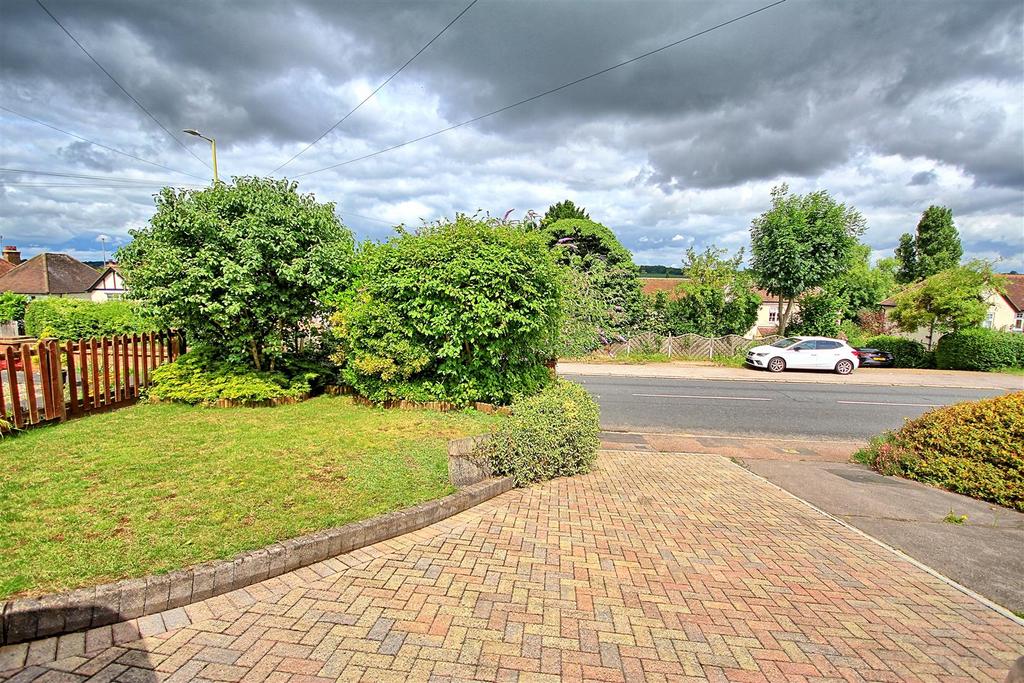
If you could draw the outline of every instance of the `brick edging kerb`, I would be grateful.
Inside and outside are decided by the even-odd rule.
[[[242,588],[308,565],[426,527],[479,504],[513,488],[512,478],[503,477],[489,479],[466,487],[448,496],[366,520],[284,541],[225,560],[211,562],[165,574],[125,580],[65,593],[6,601],[0,604],[0,645],[13,644],[103,626],[169,610]]]

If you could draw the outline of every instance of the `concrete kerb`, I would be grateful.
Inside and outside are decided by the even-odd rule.
[[[366,520],[284,541],[225,560],[211,562],[165,574],[125,580],[59,594],[0,602],[0,672],[23,666],[29,643],[42,639],[63,638],[90,629],[110,626],[188,606],[215,596],[227,594],[255,583],[423,528],[452,516],[512,489],[513,481],[508,477],[498,477],[473,483],[448,496]]]

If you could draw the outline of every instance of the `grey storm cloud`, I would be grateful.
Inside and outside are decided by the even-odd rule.
[[[859,0],[793,0],[613,72],[460,129],[384,155],[302,178],[303,187],[366,219],[350,219],[365,236],[382,236],[389,223],[476,209],[542,209],[570,192],[613,226],[638,254],[677,261],[685,237],[733,244],[767,202],[767,186],[786,179],[796,188],[828,185],[845,200],[870,208],[872,246],[887,249],[929,202],[952,205],[956,214],[1012,240],[1024,223],[1024,75],[1024,6],[1017,0]],[[216,134],[226,173],[262,174],[287,159],[347,112],[469,2],[221,1],[43,0],[48,7],[111,73],[200,159],[207,160],[208,149],[178,131],[189,126]],[[480,115],[756,9],[766,2],[479,0],[466,15],[362,110],[281,173],[296,175],[370,153]],[[140,112],[32,0],[0,2],[0,99],[3,105],[135,155],[203,177],[209,172]],[[63,189],[33,176],[0,176],[0,231],[44,246],[64,244],[71,233],[124,232],[147,217],[153,189]],[[37,127],[0,110],[2,166],[165,179],[171,174]],[[978,253],[1005,241],[987,236]]]

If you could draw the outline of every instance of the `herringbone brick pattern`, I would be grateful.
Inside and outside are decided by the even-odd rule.
[[[194,610],[191,626],[22,671],[10,680],[127,681],[268,681],[293,683],[342,680],[526,680],[947,681],[1002,680],[1012,659],[1024,652],[1024,628],[875,544],[818,513],[724,459],[716,457],[606,451],[594,473],[509,493],[435,526],[214,600],[207,619]]]

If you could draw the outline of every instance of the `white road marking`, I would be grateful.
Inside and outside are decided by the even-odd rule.
[[[912,403],[875,402],[867,401],[846,401],[838,400],[838,404],[872,405],[889,406],[899,406],[922,407],[944,407],[948,404],[934,404]]]
[[[700,399],[731,400],[754,401],[769,401],[773,400],[772,398],[752,397],[730,397],[718,396],[696,395],[657,394],[631,394],[635,397],[677,398]]]

